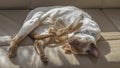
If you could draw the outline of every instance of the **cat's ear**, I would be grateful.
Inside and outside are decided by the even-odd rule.
[[[95,44],[92,43],[90,46],[90,49],[86,52],[89,52],[87,53],[95,57],[99,57],[100,53],[98,49],[95,45]]]

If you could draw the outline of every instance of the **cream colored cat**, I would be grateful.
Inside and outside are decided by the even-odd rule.
[[[80,9],[73,6],[66,6],[64,7],[60,7],[51,9],[46,12],[44,12],[40,11],[34,14],[32,18],[24,23],[20,30],[17,34],[12,40],[10,44],[8,55],[10,57],[14,57],[16,54],[17,49],[20,42],[28,35],[30,35],[34,40],[34,46],[36,51],[40,56],[41,60],[45,63],[47,62],[47,57],[45,55],[44,50],[45,46],[47,46],[53,44],[53,43],[57,45],[58,44],[64,43],[68,43],[67,45],[63,47],[66,51],[66,53],[69,52],[76,54],[90,54],[97,57],[99,56],[99,52],[97,48],[96,47],[96,42],[100,37],[100,29],[98,25],[97,25],[95,21],[93,21],[91,17],[85,12],[81,10]]]

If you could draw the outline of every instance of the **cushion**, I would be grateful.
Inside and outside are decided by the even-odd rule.
[[[62,68],[60,67],[67,68],[81,68],[79,67],[87,68],[91,68],[89,67],[96,68],[107,68],[107,67],[111,68],[116,67],[114,68],[119,68],[120,66],[120,54],[119,52],[120,48],[119,43],[120,45],[120,33],[116,26],[113,23],[109,17],[106,17],[106,14],[103,13],[103,10],[95,9],[84,9],[84,11],[88,12],[99,25],[102,31],[101,33],[102,37],[101,38],[97,43],[98,48],[100,52],[100,54],[99,58],[94,58],[90,56],[86,55],[79,55],[69,54],[65,54],[63,49],[60,47],[51,48],[49,47],[45,48],[45,51],[48,58],[48,65],[44,65],[41,61],[40,58],[35,51],[33,45],[25,46],[20,46],[17,52],[17,56],[13,59],[9,59],[7,56],[7,50],[8,46],[1,46],[0,49],[0,68],[54,68],[52,67],[58,68]],[[37,8],[31,11],[28,15],[25,21],[29,20],[33,15],[35,13],[41,11],[46,11],[46,9],[42,8]],[[6,25],[2,26],[5,28]],[[120,19],[118,20],[119,22],[120,20]],[[48,8],[50,8],[49,6]],[[110,9],[109,11],[111,11]],[[11,26],[10,28],[12,28]]]

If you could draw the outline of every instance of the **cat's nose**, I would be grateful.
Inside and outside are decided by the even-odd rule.
[[[70,46],[71,45],[74,44],[73,41],[73,39],[72,39],[70,40],[69,41]]]
[[[71,39],[70,41],[69,39],[69,44],[72,45],[79,45],[80,44],[78,40],[76,39]]]

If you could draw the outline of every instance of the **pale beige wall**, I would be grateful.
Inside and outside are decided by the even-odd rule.
[[[0,9],[25,9],[29,8],[30,2],[30,0],[0,0]]]
[[[120,8],[120,0],[102,0],[101,4],[102,6],[100,7],[105,8]]]
[[[47,6],[62,5],[71,5],[76,6],[82,8],[120,8],[120,0],[0,0],[0,9],[33,9],[37,7],[43,6]]]
[[[58,5],[72,5],[82,8],[120,8],[120,0],[30,0],[32,1],[30,5],[30,9],[31,7],[32,9],[39,6],[45,6]]]
[[[34,8],[38,6],[45,6],[58,5],[72,5],[77,6],[81,8],[96,8],[100,7],[101,3],[101,1],[99,0],[32,0],[31,6],[29,7]]]

